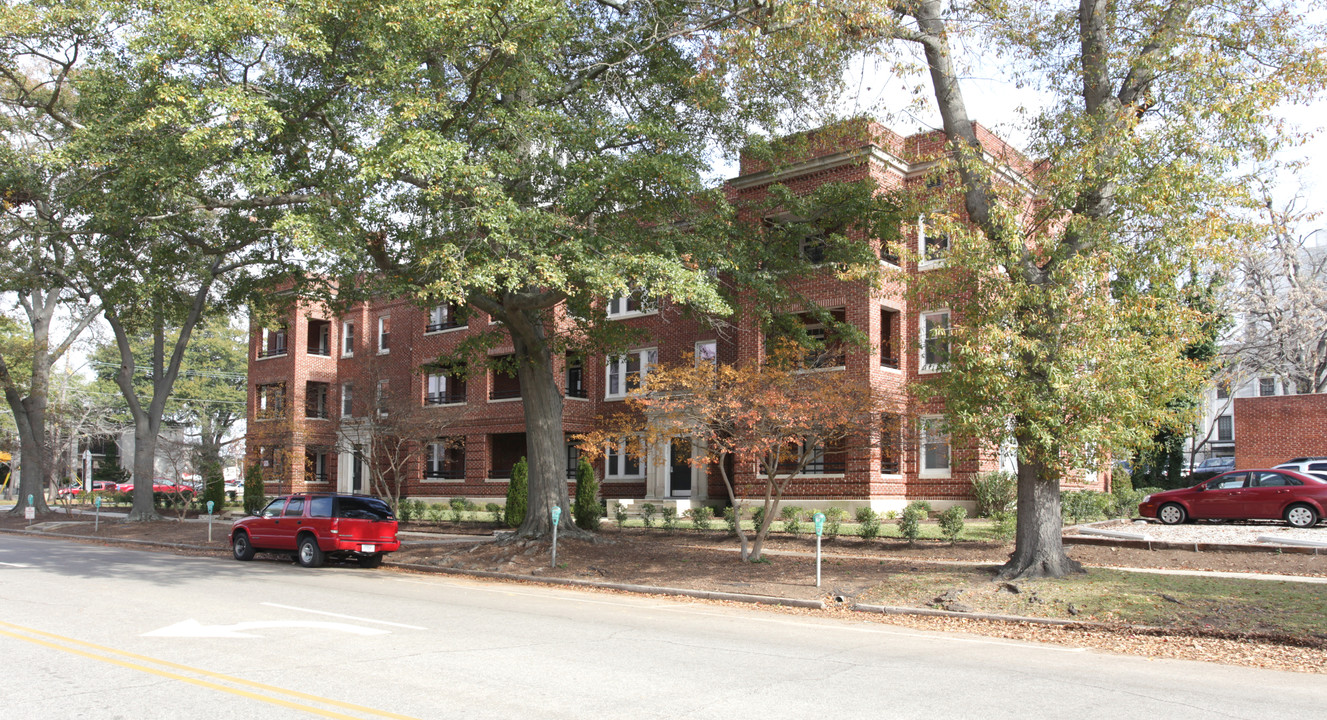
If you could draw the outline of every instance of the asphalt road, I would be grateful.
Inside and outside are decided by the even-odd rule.
[[[202,718],[732,718],[1204,718],[1321,717],[1327,700],[1327,681],[1322,676],[1100,654],[1089,650],[917,631],[866,622],[827,620],[676,600],[581,592],[337,566],[307,570],[285,561],[261,559],[248,563],[81,545],[0,534],[0,717],[6,720]]]

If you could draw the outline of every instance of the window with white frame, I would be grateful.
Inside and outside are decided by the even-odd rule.
[[[649,314],[657,312],[657,304],[649,295],[648,290],[638,289],[627,294],[611,298],[607,304],[607,317],[612,318],[628,317]]]
[[[429,373],[426,377],[425,388],[425,404],[432,405],[457,404],[466,402],[466,382],[463,374],[452,368],[448,373],[440,369]]]
[[[356,338],[356,323],[345,320],[342,324],[341,342],[342,347],[341,351],[342,357],[353,357],[354,353]]]
[[[695,360],[697,365],[706,364],[713,365],[717,363],[717,340],[703,340],[695,343]]]
[[[431,479],[463,480],[465,476],[465,448],[463,442],[455,438],[440,438],[433,442],[429,443],[425,465],[425,477]]]
[[[341,390],[341,413],[342,417],[353,417],[353,383],[342,383]]]
[[[1276,395],[1276,382],[1275,378],[1269,377],[1259,378],[1259,396],[1272,396]]]
[[[948,234],[941,232],[936,226],[928,227],[927,217],[923,215],[918,218],[918,244],[919,268],[923,269],[942,264],[950,248],[950,240]]]
[[[627,441],[622,441],[616,444],[609,444],[606,449],[605,458],[605,478],[638,478],[643,477],[642,465],[639,458],[629,453]]]
[[[426,333],[440,332],[444,330],[466,327],[467,322],[458,306],[450,303],[442,303],[430,309],[428,322],[426,326]]]
[[[606,362],[606,398],[620,398],[643,383],[651,366],[657,363],[657,349],[632,350],[622,355],[610,356]]]
[[[949,432],[943,416],[923,416],[920,421],[920,470],[922,476],[935,477],[950,476],[950,441]]]
[[[940,310],[920,314],[919,333],[921,338],[919,371],[923,373],[931,373],[940,371],[948,361],[950,347],[949,342],[950,310]]]
[[[383,315],[378,318],[377,325],[377,350],[379,354],[387,354],[390,350],[391,326],[391,319],[390,315]]]
[[[261,358],[283,356],[287,354],[287,326],[283,324],[275,328],[263,328],[261,332],[260,345],[257,352],[257,357]]]

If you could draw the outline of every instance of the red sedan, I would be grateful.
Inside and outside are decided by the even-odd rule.
[[[170,496],[178,495],[187,498],[192,497],[196,491],[188,485],[179,484],[175,481],[165,478],[157,478],[153,480],[152,489],[154,494],[162,494]],[[134,481],[118,484],[115,489],[119,492],[132,493],[135,487]]]
[[[1327,512],[1327,482],[1311,475],[1283,469],[1253,469],[1226,472],[1189,488],[1171,490],[1146,496],[1139,506],[1139,512],[1144,517],[1157,519],[1166,524],[1177,524],[1196,519],[1246,520],[1251,519],[1283,520],[1293,527],[1306,528],[1314,526]]]

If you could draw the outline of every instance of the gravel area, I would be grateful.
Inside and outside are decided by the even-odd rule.
[[[1277,543],[1260,541],[1260,537],[1275,538],[1279,540],[1309,541],[1327,544],[1327,525],[1321,524],[1312,528],[1301,529],[1289,527],[1283,523],[1251,521],[1212,523],[1201,521],[1172,526],[1144,520],[1118,520],[1067,529],[1065,534],[1085,534],[1081,531],[1085,526],[1093,529],[1146,535],[1149,540],[1162,542],[1267,545]]]

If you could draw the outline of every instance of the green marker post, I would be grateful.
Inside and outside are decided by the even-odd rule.
[[[813,517],[816,539],[816,587],[821,587],[821,541],[825,519],[824,513],[816,512]]]
[[[557,564],[557,546],[558,528],[561,512],[560,506],[554,506],[551,510],[551,516],[553,528],[552,543],[552,563],[551,567],[556,568]]]

